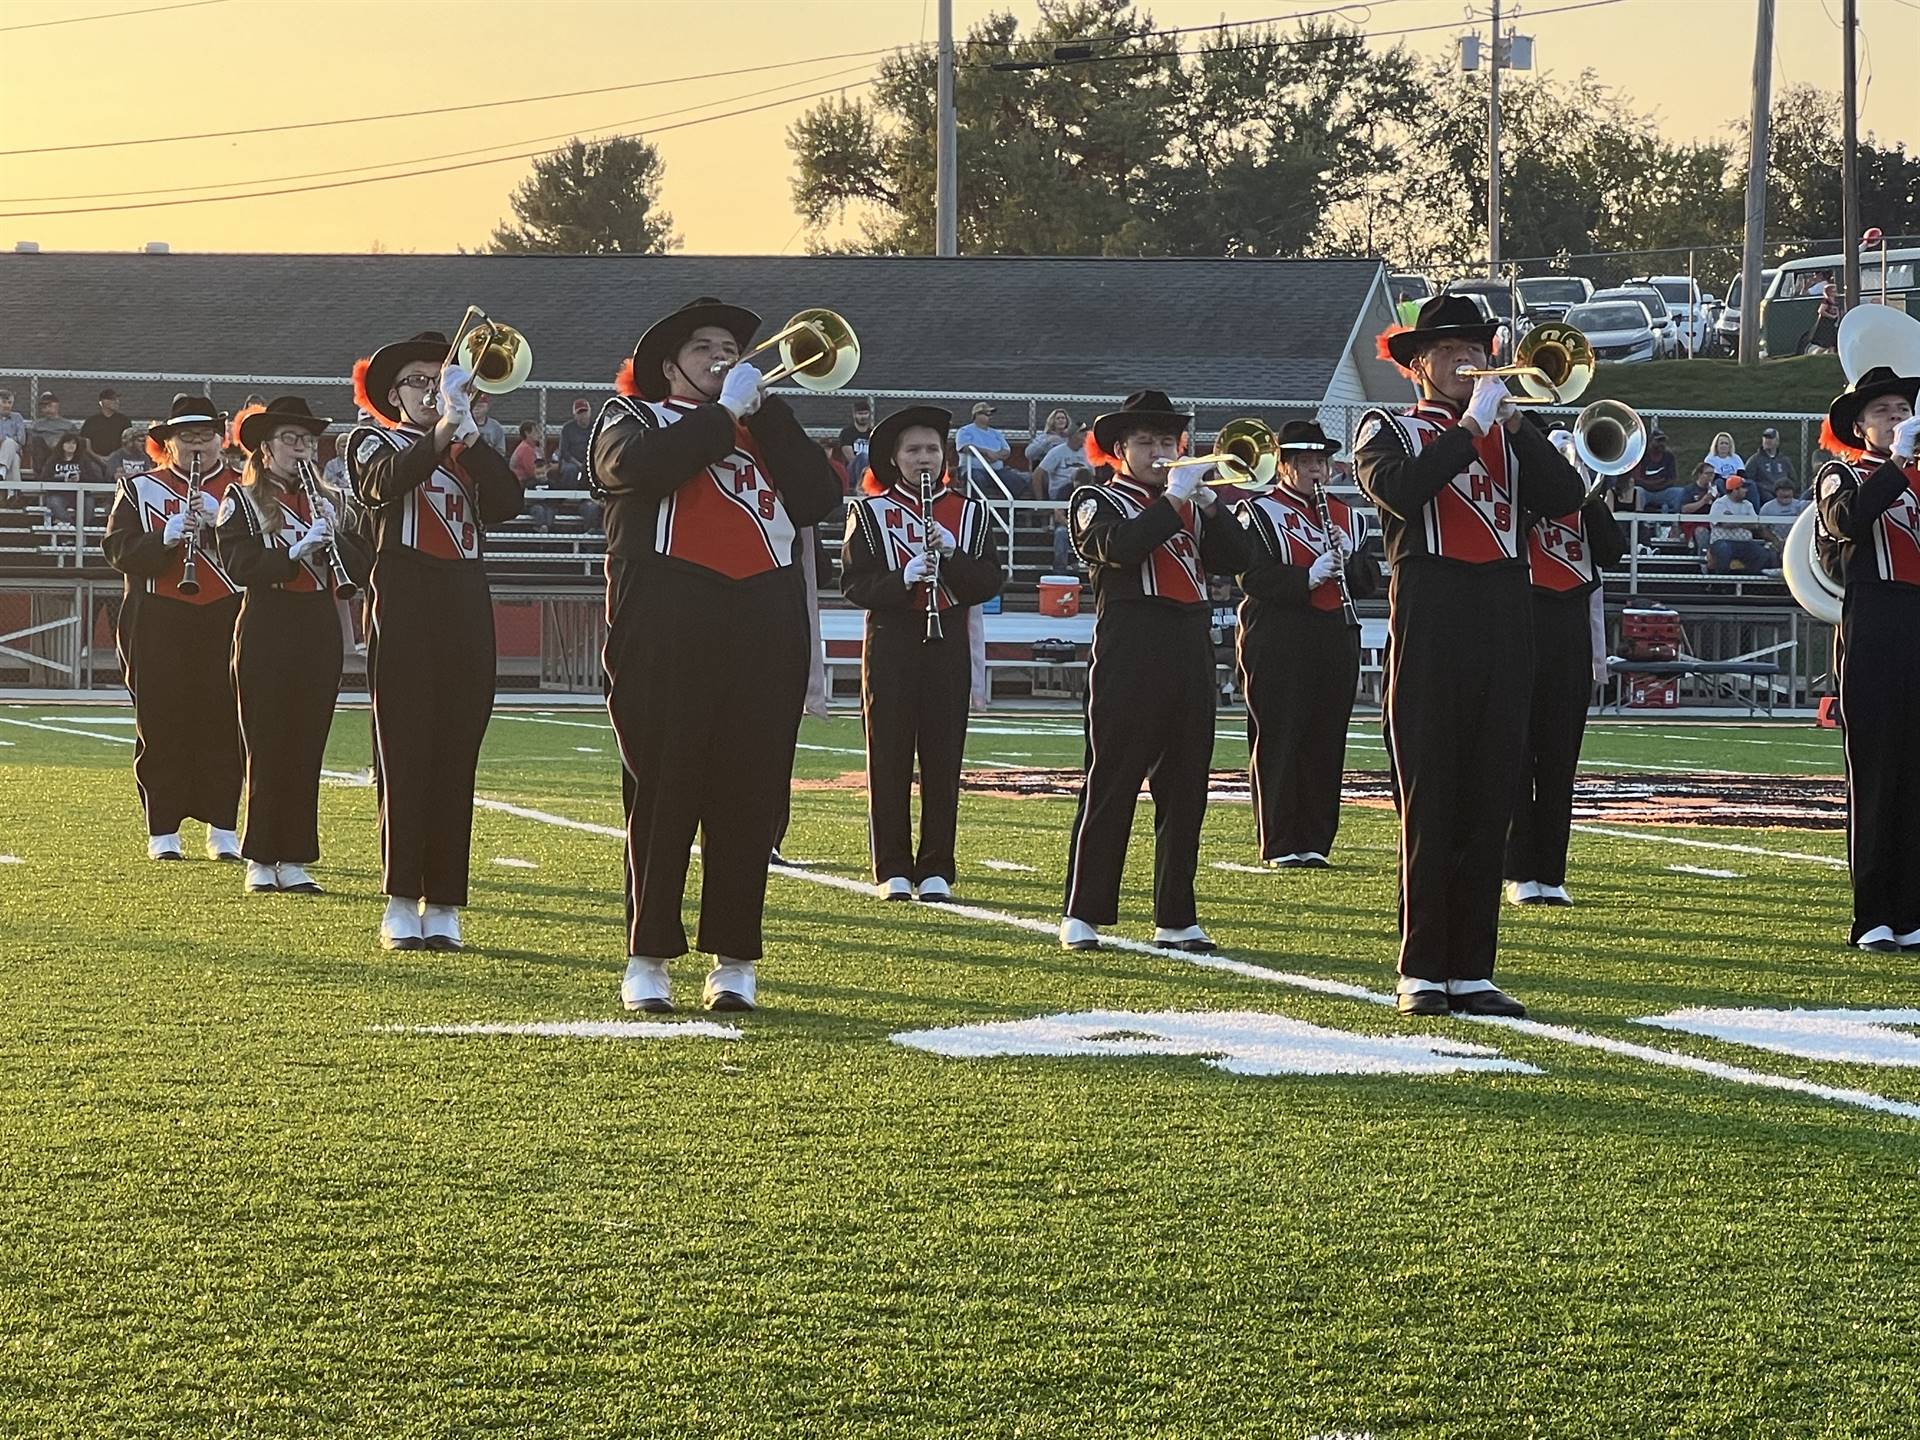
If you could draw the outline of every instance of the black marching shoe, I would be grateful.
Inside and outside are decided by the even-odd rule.
[[[1443,988],[1399,991],[1396,998],[1396,1007],[1399,1014],[1407,1016],[1442,1017],[1450,1013],[1449,996]]]
[[[1446,1000],[1452,1013],[1461,1015],[1524,1018],[1527,1012],[1524,1004],[1500,989],[1490,987],[1458,993],[1448,993]]]

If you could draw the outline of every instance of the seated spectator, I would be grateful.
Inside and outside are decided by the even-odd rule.
[[[79,433],[80,422],[61,417],[58,397],[51,392],[42,392],[38,401],[38,415],[27,424],[30,461],[37,475],[47,461],[60,438],[67,433]]]
[[[561,427],[558,446],[559,484],[557,489],[586,488],[589,457],[588,448],[592,430],[592,404],[585,399],[577,399],[572,405],[572,419]]]
[[[497,420],[491,417],[492,396],[483,392],[474,392],[471,397],[471,415],[479,431],[479,440],[506,459],[508,448],[505,427]]]
[[[1666,433],[1656,428],[1649,433],[1647,447],[1640,463],[1628,474],[1637,487],[1637,503],[1643,512],[1672,514],[1677,513],[1682,503],[1690,497],[1694,486],[1677,479],[1677,459],[1668,447]]]
[[[1085,425],[1076,425],[1070,434],[1051,447],[1034,469],[1034,498],[1059,502],[1062,508],[1051,512],[1053,559],[1056,574],[1072,574],[1075,564],[1068,527],[1068,514],[1065,505],[1075,487],[1092,481],[1093,467],[1084,450],[1088,431]]]
[[[1768,568],[1773,558],[1773,552],[1767,545],[1755,539],[1753,527],[1737,523],[1743,519],[1757,517],[1757,512],[1747,495],[1745,479],[1737,474],[1728,478],[1725,493],[1715,499],[1708,510],[1713,522],[1707,552],[1707,570],[1714,572],[1728,572],[1736,566],[1746,571],[1761,572]]]
[[[1074,428],[1068,412],[1063,409],[1055,409],[1048,415],[1044,429],[1033,437],[1025,447],[1025,454],[1030,472],[1036,470],[1047,454],[1060,444],[1072,441]],[[1036,493],[1033,498],[1046,498],[1043,494]]]
[[[1712,467],[1719,479],[1723,482],[1733,474],[1743,471],[1745,461],[1735,452],[1733,438],[1729,432],[1719,432],[1713,438],[1709,453],[1704,458],[1703,463]]]
[[[1694,473],[1687,497],[1680,505],[1677,514],[1707,516],[1713,504],[1720,496],[1717,473],[1703,460]],[[1706,524],[1683,524],[1680,529],[1683,536],[1698,548],[1706,529]]]
[[[14,411],[14,397],[12,391],[0,390],[0,483],[18,485],[23,459],[28,453],[28,435],[26,418]]]
[[[337,490],[345,491],[349,484],[348,470],[346,456],[350,433],[344,431],[336,437],[333,456],[328,460],[323,468],[323,479]]]
[[[1795,519],[1808,503],[1799,498],[1791,480],[1776,481],[1773,498],[1760,505],[1758,513],[1762,517],[1773,517],[1783,522]],[[1773,552],[1772,565],[1780,564],[1789,528],[1784,523],[1766,527],[1761,533],[1761,538]]]
[[[121,444],[104,457],[105,479],[113,482],[147,473],[155,467],[146,447],[146,430],[144,426],[130,426],[125,429]]]
[[[41,486],[42,499],[54,524],[68,528],[74,524],[79,485],[102,482],[105,476],[98,458],[94,456],[76,425],[74,430],[62,434],[46,464],[35,471]],[[101,495],[92,495],[86,510],[90,520],[97,518],[101,510]]]
[[[1744,463],[1744,472],[1756,488],[1765,493],[1775,492],[1783,481],[1797,493],[1797,478],[1793,464],[1779,449],[1779,435],[1776,428],[1769,426],[1761,432],[1760,448]]]
[[[544,457],[544,435],[538,423],[529,421],[518,426],[518,439],[510,458],[510,466],[528,496],[525,513],[536,529],[543,531],[550,529],[558,502],[549,498],[534,499],[537,492],[545,490],[550,467]]]
[[[1001,483],[1011,489],[1011,474],[1006,463],[1012,452],[1004,434],[992,426],[991,421],[996,407],[983,401],[973,405],[971,422],[956,433],[955,441],[960,467],[958,478],[962,481],[984,482],[985,478],[975,453],[986,461]]]
[[[117,391],[110,387],[100,390],[97,399],[98,413],[87,418],[81,425],[81,432],[94,456],[102,458],[109,456],[120,447],[128,422],[120,412]]]
[[[868,469],[869,438],[873,423],[872,401],[865,396],[853,400],[850,423],[841,429],[836,439],[835,456],[844,472],[843,494],[858,488]]]

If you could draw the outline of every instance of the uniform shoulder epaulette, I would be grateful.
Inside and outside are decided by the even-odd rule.
[[[1383,434],[1391,437],[1403,452],[1411,454],[1414,446],[1401,415],[1386,407],[1371,407],[1362,413],[1355,434],[1353,448],[1356,453],[1367,447]]]

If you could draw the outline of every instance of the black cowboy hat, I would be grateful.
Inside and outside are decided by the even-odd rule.
[[[663,363],[672,358],[698,328],[715,325],[731,333],[744,354],[762,323],[759,315],[742,307],[726,304],[712,296],[700,296],[654,323],[640,338],[633,352],[633,378],[639,394],[645,399],[657,401],[665,398],[670,390],[662,371]]]
[[[316,436],[322,435],[332,422],[328,417],[314,416],[304,398],[296,396],[273,398],[265,408],[243,415],[237,428],[237,438],[242,448],[250,452],[259,448],[274,430],[284,425],[296,426]]]
[[[193,426],[200,426],[219,431],[224,429],[225,417],[206,396],[182,393],[173,398],[167,419],[153,422],[148,431],[149,437],[161,441],[169,439],[176,431]]]
[[[1491,348],[1500,327],[1487,321],[1478,307],[1463,295],[1441,294],[1421,303],[1413,327],[1389,333],[1385,341],[1392,359],[1403,368],[1409,367],[1420,351],[1442,340],[1467,340]]]
[[[1865,441],[1858,428],[1858,421],[1862,411],[1872,400],[1888,395],[1902,396],[1913,406],[1920,391],[1920,377],[1901,377],[1888,366],[1876,366],[1863,373],[1850,388],[1833,401],[1827,414],[1827,424],[1832,434],[1845,444],[1864,448]]]
[[[1331,455],[1339,451],[1340,443],[1328,437],[1317,420],[1295,419],[1282,424],[1276,436],[1276,445],[1283,459],[1288,458],[1288,452],[1310,452]]]
[[[1164,391],[1145,389],[1128,394],[1119,410],[1096,416],[1091,425],[1096,446],[1111,454],[1126,434],[1142,429],[1163,429],[1176,435],[1185,435],[1192,422],[1192,414],[1177,409]]]
[[[429,331],[419,333],[406,340],[388,344],[375,351],[358,372],[357,401],[363,406],[395,426],[403,421],[404,415],[387,400],[400,371],[407,365],[420,362],[430,362],[438,369],[447,357],[450,343],[445,333]]]
[[[944,443],[952,428],[952,414],[947,410],[933,405],[911,405],[887,414],[873,427],[869,440],[868,467],[877,480],[890,485],[903,478],[895,462],[895,453],[901,435],[906,429],[917,426],[932,428],[941,435]]]

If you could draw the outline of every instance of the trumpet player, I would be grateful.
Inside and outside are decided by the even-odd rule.
[[[1208,575],[1233,575],[1248,566],[1246,535],[1201,480],[1206,463],[1181,462],[1191,421],[1162,391],[1144,389],[1129,396],[1120,410],[1096,417],[1086,450],[1092,463],[1111,468],[1109,480],[1076,488],[1069,501],[1071,540],[1092,573],[1097,617],[1087,680],[1085,778],[1071,834],[1060,944],[1071,951],[1099,948],[1099,927],[1116,922],[1127,848],[1141,783],[1147,781],[1155,804],[1155,943],[1201,954],[1217,947],[1198,922],[1194,886],[1214,735],[1217,698]]]
[[[1534,669],[1531,599],[1522,541],[1522,511],[1564,516],[1581,506],[1582,483],[1542,432],[1522,424],[1502,377],[1483,375],[1495,331],[1465,297],[1444,294],[1422,303],[1413,326],[1384,332],[1379,347],[1417,386],[1420,400],[1406,411],[1369,410],[1362,418],[1355,445],[1357,479],[1378,508],[1391,572],[1386,727],[1401,825],[1398,1007],[1404,1015],[1523,1015],[1525,1007],[1494,984],[1504,849],[1516,785],[1513,758],[1524,742]]]
[[[458,950],[463,944],[459,911],[467,904],[474,778],[494,695],[495,641],[492,602],[484,566],[484,527],[513,519],[523,506],[522,487],[505,459],[478,438],[469,403],[471,372],[451,359],[446,335],[428,331],[384,346],[354,367],[356,401],[373,422],[356,427],[349,439],[348,470],[354,497],[369,512],[373,551],[368,661],[384,893],[389,897],[379,934],[384,948]]]
[[[212,529],[220,503],[234,477],[222,458],[223,418],[204,396],[175,395],[168,418],[149,427],[147,446],[154,468],[119,480],[103,543],[107,560],[126,577],[115,637],[136,719],[134,774],[148,830],[148,856],[159,861],[181,860],[180,826],[187,817],[207,824],[206,853],[214,860],[238,862],[242,856],[237,827],[242,778],[242,753],[230,664],[239,601],[237,588],[212,549]]]
[[[357,586],[366,582],[372,559],[362,540],[340,522],[345,500],[320,480],[317,462],[320,440],[331,421],[313,414],[303,398],[283,397],[240,413],[233,435],[247,457],[239,484],[227,489],[216,537],[223,568],[243,590],[234,646],[233,670],[246,756],[247,806],[243,846],[247,892],[321,893],[306,867],[319,860],[318,795],[323,756],[336,706],[344,647],[334,602],[337,575]]]
[[[1239,578],[1244,595],[1239,618],[1239,668],[1246,701],[1251,783],[1262,860],[1275,868],[1325,868],[1338,829],[1346,734],[1356,695],[1360,664],[1360,634],[1348,601],[1373,595],[1380,580],[1375,562],[1361,553],[1368,534],[1364,515],[1326,491],[1330,458],[1339,447],[1315,420],[1287,422],[1277,434],[1277,484],[1271,494],[1242,500],[1234,513],[1250,542],[1250,562]]]
[[[641,336],[595,426],[590,446],[592,485],[606,506],[609,707],[622,758],[627,827],[628,962],[621,993],[626,1008],[662,1014],[673,1009],[668,966],[689,948],[680,910],[695,831],[701,831],[702,885],[697,947],[715,957],[702,994],[707,1009],[737,1011],[755,1008],[768,863],[784,808],[808,681],[811,626],[796,533],[829,515],[842,497],[832,466],[781,398],[762,394],[762,373],[742,357],[760,326],[757,314],[703,296],[658,321]]]
[[[862,695],[867,764],[869,837],[876,891],[887,900],[950,900],[956,876],[955,844],[960,781],[971,684],[970,608],[997,594],[1005,581],[986,508],[952,485],[945,461],[951,414],[935,406],[910,406],[884,417],[872,432],[862,496],[850,507],[841,558],[841,587],[848,601],[867,612],[862,658]],[[915,851],[910,800],[918,753],[922,833]]]
[[[1527,534],[1535,665],[1525,749],[1521,753],[1519,790],[1507,839],[1504,870],[1509,898],[1514,904],[1568,906],[1573,903],[1565,884],[1575,780],[1585,725],[1595,683],[1594,636],[1603,570],[1618,564],[1628,544],[1600,486],[1578,509],[1563,516],[1538,518]],[[1550,437],[1564,458],[1584,477],[1571,433],[1561,429]]]
[[[1920,762],[1914,750],[1920,731],[1920,556],[1920,418],[1914,414],[1920,378],[1879,365],[1866,371],[1831,404],[1823,430],[1823,446],[1840,457],[1821,468],[1815,484],[1820,548],[1836,555],[1844,589],[1840,624],[1839,685],[1848,785],[1848,855],[1853,894],[1852,944],[1869,951],[1920,950]]]

